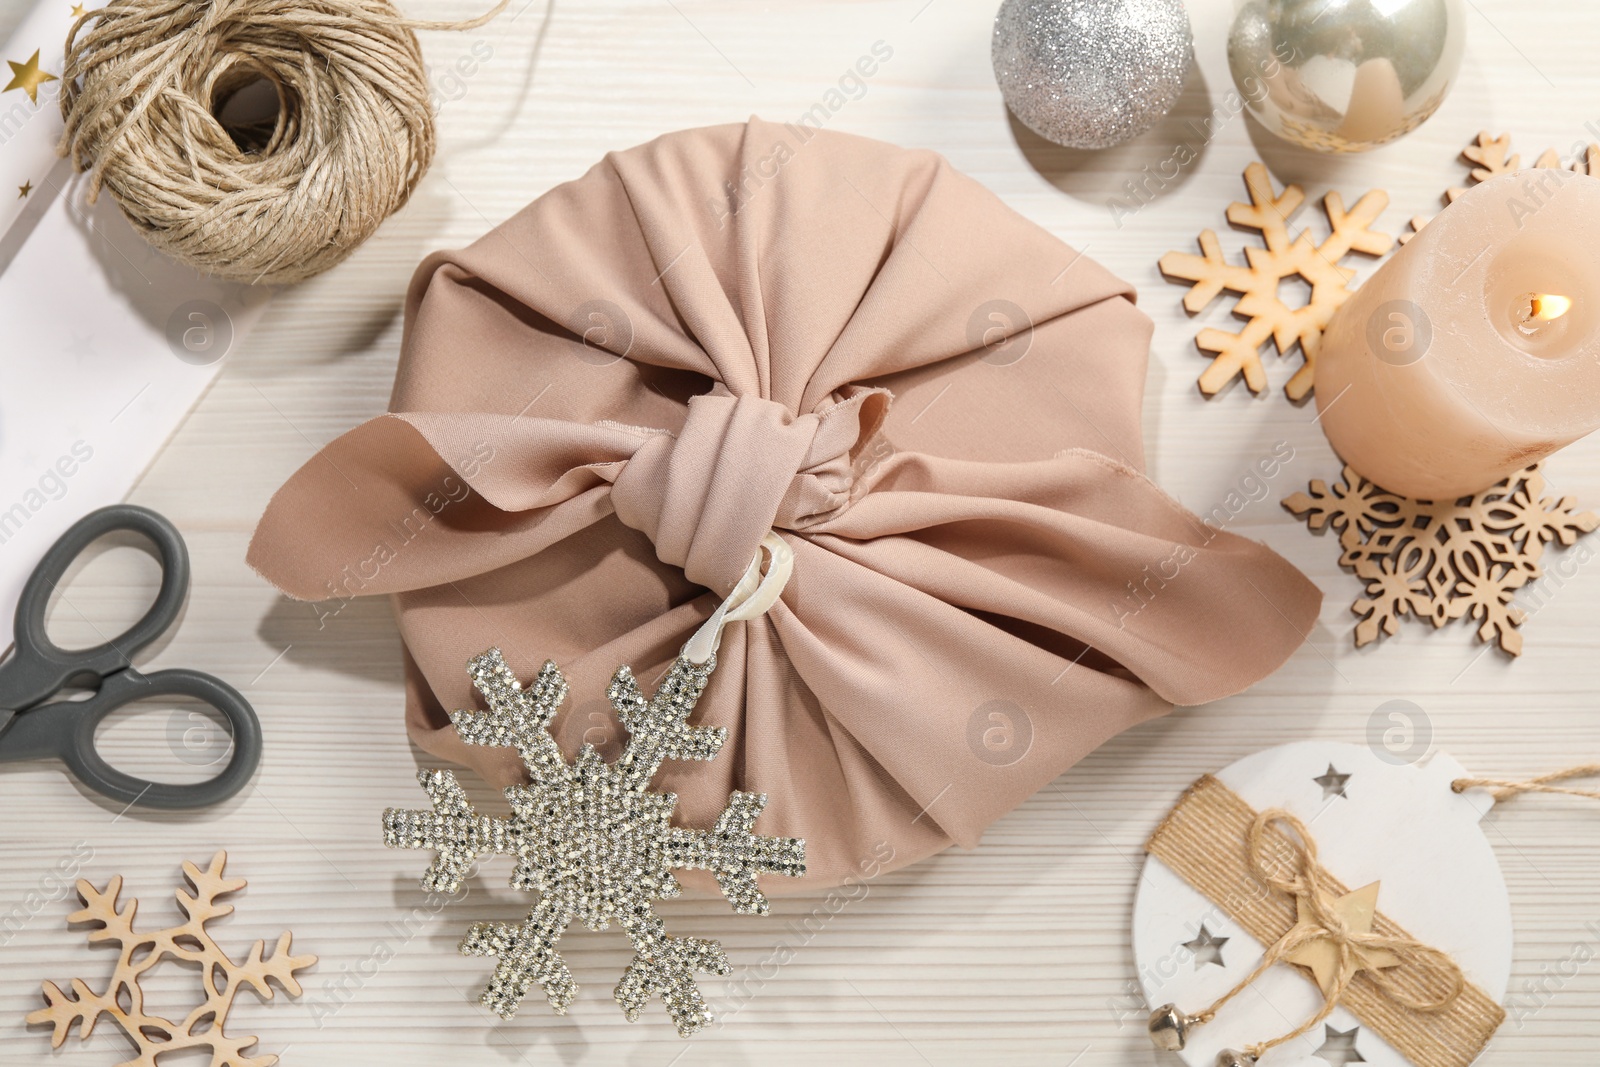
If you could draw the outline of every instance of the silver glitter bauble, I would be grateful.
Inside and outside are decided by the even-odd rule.
[[[1192,60],[1192,33],[1182,0],[1004,0],[996,16],[991,58],[1002,95],[1016,118],[1045,139],[1073,148],[1104,148],[1127,140],[1149,129],[1171,109],[1179,97]]]
[[[1466,31],[1464,0],[1247,0],[1240,7],[1228,37],[1228,57],[1233,78],[1249,112],[1271,132],[1301,146],[1329,152],[1364,151],[1393,140],[1416,128],[1439,108],[1460,68]]]

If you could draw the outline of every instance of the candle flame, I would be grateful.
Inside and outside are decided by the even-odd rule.
[[[1533,318],[1546,322],[1558,319],[1564,315],[1571,309],[1573,302],[1570,298],[1555,294],[1539,294],[1533,296],[1531,300],[1531,313]]]

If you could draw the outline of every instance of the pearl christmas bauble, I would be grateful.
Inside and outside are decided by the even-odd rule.
[[[1229,34],[1228,55],[1232,76],[1251,114],[1273,134],[1303,146],[1329,152],[1360,152],[1391,141],[1416,128],[1439,108],[1460,68],[1466,31],[1464,0],[1244,0]]]
[[[1171,109],[1179,97],[1192,59],[1192,34],[1182,0],[1005,0],[996,17],[992,46],[992,62],[1003,98],[1017,119],[1044,138],[1074,148],[1104,148],[1127,140],[1149,129]]]

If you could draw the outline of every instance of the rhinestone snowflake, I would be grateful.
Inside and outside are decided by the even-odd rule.
[[[1270,340],[1284,356],[1298,343],[1304,363],[1285,386],[1286,395],[1297,402],[1309,395],[1313,387],[1315,358],[1323,333],[1335,311],[1349,298],[1355,271],[1341,265],[1352,250],[1376,257],[1392,249],[1395,238],[1370,228],[1389,203],[1386,192],[1370,190],[1347,211],[1340,193],[1328,192],[1322,201],[1331,232],[1319,243],[1313,243],[1306,228],[1291,238],[1289,220],[1306,199],[1300,187],[1292,184],[1276,195],[1266,167],[1259,162],[1248,165],[1244,176],[1251,203],[1230,203],[1225,216],[1234,226],[1259,232],[1265,247],[1245,247],[1246,265],[1227,263],[1215,230],[1206,229],[1199,237],[1200,255],[1173,251],[1161,257],[1158,267],[1169,279],[1193,283],[1182,304],[1189,313],[1198,314],[1225,290],[1240,295],[1233,312],[1247,322],[1237,333],[1210,327],[1198,332],[1195,345],[1204,353],[1213,353],[1212,363],[1197,380],[1202,393],[1210,397],[1241,375],[1252,393],[1261,393],[1268,385],[1260,350]],[[1279,294],[1282,284],[1298,277],[1311,287],[1307,302],[1293,307]]]
[[[245,880],[223,878],[226,853],[218,851],[205,871],[186,861],[181,869],[195,891],[192,897],[180,889],[175,896],[188,921],[179,926],[156,932],[136,933],[133,929],[138,900],[119,906],[122,878],[114,877],[102,892],[83,880],[76,885],[85,907],[69,916],[68,922],[96,924],[88,939],[92,943],[112,942],[120,946],[119,961],[105,993],[96,995],[83,980],[73,980],[68,993],[49,981],[42,986],[47,1007],[27,1015],[27,1023],[53,1025],[52,1047],[60,1047],[76,1023],[80,1038],[87,1039],[102,1015],[113,1018],[141,1054],[118,1067],[154,1067],[159,1057],[192,1049],[209,1050],[213,1067],[271,1067],[279,1059],[274,1055],[246,1055],[258,1040],[255,1036],[227,1037],[223,1031],[237,994],[248,985],[268,1000],[274,996],[269,980],[279,983],[292,997],[303,992],[295,973],[315,964],[316,956],[290,956],[290,933],[282,933],[273,952],[263,957],[264,942],[256,940],[244,963],[235,963],[214,941],[205,923],[232,913],[232,905],[217,903],[218,898],[245,888]],[[204,999],[179,1023],[148,1013],[139,979],[166,959],[199,967]]]
[[[1310,482],[1310,494],[1296,492],[1282,503],[1315,531],[1330,526],[1340,531],[1341,563],[1366,583],[1366,596],[1355,601],[1351,610],[1363,620],[1354,628],[1357,647],[1396,632],[1399,617],[1409,614],[1439,626],[1466,616],[1479,621],[1479,640],[1497,639],[1502,651],[1519,656],[1524,641],[1518,628],[1528,615],[1512,603],[1517,591],[1542,575],[1543,545],[1554,540],[1568,546],[1600,525],[1600,518],[1591,512],[1577,512],[1575,499],[1543,497],[1545,482],[1536,465],[1470,497],[1440,502],[1414,501],[1386,491],[1345,467],[1342,480],[1331,488],[1320,479]]]
[[[678,657],[652,699],[645,700],[629,666],[618,669],[606,693],[630,737],[620,758],[608,765],[589,744],[568,765],[548,728],[569,687],[555,664],[547,661],[530,687],[524,689],[496,648],[470,661],[469,672],[489,710],[453,712],[455,730],[466,744],[516,748],[527,767],[531,783],[504,790],[512,811],[507,819],[477,813],[451,771],[423,771],[418,778],[433,802],[433,811],[390,809],[384,815],[385,845],[438,852],[421,881],[426,890],[454,894],[478,855],[513,855],[512,888],[539,893],[540,899],[523,922],[473,924],[459,948],[464,955],[498,957],[498,964],[480,1002],[509,1020],[534,983],[540,985],[555,1012],[562,1015],[578,989],[556,946],[572,920],[598,932],[618,920],[633,944],[636,955],[613,994],[631,1021],[654,995],[661,996],[680,1035],[686,1038],[713,1020],[695,981],[696,973],[728,974],[731,968],[717,940],[669,937],[651,902],[681,892],[671,868],[713,871],[723,893],[737,913],[765,914],[769,907],[755,880],[760,871],[798,877],[805,872],[803,840],[755,836],[750,830],[767,802],[764,795],[735,791],[711,830],[671,826],[676,795],[649,791],[651,779],[665,759],[711,760],[724,744],[727,730],[686,724],[714,666]]]

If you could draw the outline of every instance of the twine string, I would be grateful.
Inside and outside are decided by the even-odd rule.
[[[388,0],[110,0],[75,20],[66,40],[60,104],[65,127],[57,150],[88,176],[88,199],[107,191],[142,237],[169,256],[218,277],[241,282],[293,282],[322,272],[346,257],[407,201],[436,154],[433,105],[416,30],[466,30],[483,25],[509,6],[502,0],[480,17],[455,22],[408,19]],[[260,78],[277,92],[276,118],[262,123],[260,147],[242,145],[214,114],[232,93]]]
[[[1497,803],[1525,793],[1559,794],[1600,800],[1600,790],[1571,788],[1552,784],[1577,778],[1600,777],[1600,764],[1587,764],[1573,767],[1525,780],[1516,780],[1477,778],[1462,778],[1454,780],[1451,784],[1452,791],[1459,794],[1471,789],[1489,790]]]
[[[1222,1007],[1301,946],[1325,939],[1334,945],[1339,958],[1334,980],[1323,992],[1324,1002],[1320,1009],[1299,1026],[1273,1039],[1250,1046],[1246,1051],[1256,1059],[1272,1048],[1304,1035],[1325,1021],[1337,1007],[1358,971],[1363,969],[1362,955],[1367,952],[1391,952],[1398,960],[1397,968],[1407,968],[1439,978],[1439,987],[1433,994],[1414,994],[1380,969],[1365,969],[1372,982],[1396,1003],[1412,1011],[1431,1013],[1450,1007],[1465,989],[1465,976],[1449,954],[1410,938],[1353,930],[1336,908],[1339,895],[1329,889],[1317,860],[1317,844],[1304,823],[1291,813],[1279,808],[1258,813],[1249,828],[1246,844],[1252,872],[1261,883],[1294,900],[1301,920],[1268,949],[1253,971],[1194,1018],[1202,1023],[1211,1021]],[[1271,838],[1268,831],[1279,823],[1281,837]]]
[[[493,8],[481,15],[465,20],[431,20],[401,19],[407,27],[416,30],[462,31],[478,28],[490,22],[506,9],[511,0],[500,0]]]

